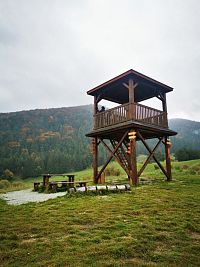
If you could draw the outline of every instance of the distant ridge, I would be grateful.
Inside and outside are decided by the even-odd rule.
[[[92,129],[93,105],[85,105],[81,106],[77,106],[57,108],[39,109],[6,113],[0,113],[0,176],[5,169],[9,169],[15,174],[23,177],[36,176],[44,172],[52,172],[57,173],[68,172],[83,169],[92,165],[90,140],[84,136]],[[172,119],[168,121],[170,129],[177,131],[178,135],[171,138],[173,143],[172,152],[176,152],[180,148],[200,149],[200,122],[183,119]],[[100,153],[100,164],[105,157],[105,153]]]
[[[179,118],[181,119],[170,119],[169,121],[169,125],[170,129],[172,129],[178,132],[178,134],[177,136],[172,138],[173,142],[173,151],[176,151],[177,149],[184,148],[188,148],[196,150],[200,150],[200,122],[196,121],[189,120]]]

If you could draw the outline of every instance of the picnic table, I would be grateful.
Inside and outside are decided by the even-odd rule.
[[[34,191],[38,191],[41,184],[45,187],[50,189],[54,189],[57,190],[58,186],[61,185],[61,187],[65,188],[69,187],[67,188],[75,187],[73,186],[77,185],[81,187],[86,187],[87,183],[91,181],[75,181],[75,174],[42,174],[43,178],[43,181],[41,182],[34,182]],[[51,176],[52,177],[55,176],[68,177],[68,180],[60,181],[50,181]]]
[[[49,179],[53,176],[59,176],[66,177],[66,176],[68,177],[68,181],[69,183],[73,183],[74,181],[75,175],[73,174],[44,174],[42,175],[43,177],[43,186],[48,186],[49,184]]]

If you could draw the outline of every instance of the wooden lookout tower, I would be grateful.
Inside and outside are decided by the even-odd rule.
[[[95,183],[100,182],[102,173],[113,158],[120,164],[127,174],[130,184],[138,185],[140,176],[151,159],[153,158],[169,181],[172,179],[171,171],[170,148],[171,145],[169,137],[177,134],[168,128],[166,93],[171,92],[173,88],[144,75],[131,69],[128,71],[108,81],[88,91],[87,94],[94,96],[94,101],[93,130],[85,136],[92,138],[93,152],[93,178]],[[149,155],[140,170],[137,170],[136,150],[136,142],[140,140],[143,144],[149,153]],[[100,171],[98,168],[98,147],[101,143],[108,151],[110,155]],[[155,109],[138,103],[154,97],[158,98],[162,103],[162,110]],[[165,150],[166,167],[163,167],[156,157],[155,153],[160,144],[164,144]],[[98,111],[98,103],[102,100],[106,100],[120,104],[117,106],[107,110]],[[156,146],[152,150],[146,141],[146,139],[158,139]],[[110,145],[106,142],[104,140],[109,140]]]

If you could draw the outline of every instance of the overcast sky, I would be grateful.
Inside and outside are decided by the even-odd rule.
[[[87,95],[86,91],[131,68],[160,81],[174,88],[174,92],[167,94],[169,118],[180,117],[195,120],[200,120],[200,90],[199,86],[200,72],[200,0],[194,0],[97,0],[0,0],[0,112],[5,112],[43,108],[71,106],[89,104],[93,102],[92,97]]]

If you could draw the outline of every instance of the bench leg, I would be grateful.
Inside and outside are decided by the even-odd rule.
[[[49,184],[48,187],[49,190],[55,190],[57,193],[57,189],[58,185],[56,184]]]
[[[34,191],[38,191],[39,189],[39,187],[40,183],[34,183]]]

